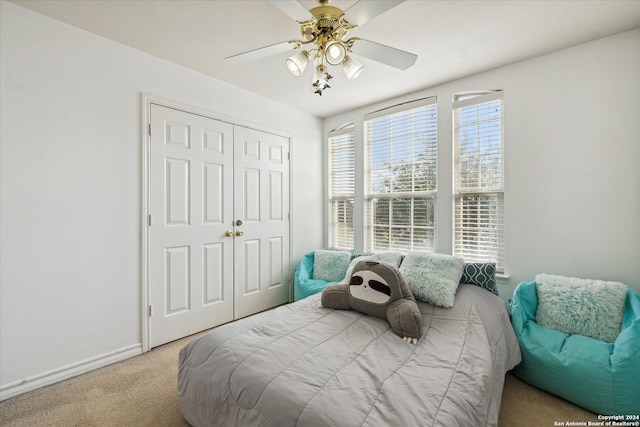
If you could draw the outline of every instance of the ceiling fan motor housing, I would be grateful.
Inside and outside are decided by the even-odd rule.
[[[328,37],[332,35],[335,40],[341,40],[348,32],[357,27],[348,23],[344,18],[344,13],[340,8],[327,5],[328,1],[325,2],[321,1],[321,5],[309,10],[314,18],[304,22],[299,22],[303,38],[307,41],[311,41],[324,35]]]

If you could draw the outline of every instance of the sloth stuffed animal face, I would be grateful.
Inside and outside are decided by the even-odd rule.
[[[322,305],[327,308],[340,309],[351,309],[372,316],[387,320],[394,331],[406,341],[415,344],[421,335],[422,317],[413,295],[398,269],[388,264],[372,261],[361,261],[355,265],[349,283],[329,286],[322,293]]]

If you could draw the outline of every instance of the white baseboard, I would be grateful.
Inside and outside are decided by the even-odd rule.
[[[142,344],[137,344],[123,348],[60,368],[5,385],[0,386],[0,401],[5,400],[30,391],[68,379],[94,370],[129,358],[138,355],[142,354]]]

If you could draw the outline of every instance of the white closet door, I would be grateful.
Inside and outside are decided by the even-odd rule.
[[[234,135],[234,150],[235,154],[234,177],[235,253],[235,317],[240,318],[288,302],[289,295],[289,139],[279,136],[243,127],[236,127]]]
[[[149,191],[149,205],[150,217],[148,253],[149,261],[149,298],[151,309],[149,325],[150,343],[152,347],[222,324],[233,319],[233,252],[234,238],[224,233],[233,229],[233,125],[197,115],[153,104],[150,110]]]

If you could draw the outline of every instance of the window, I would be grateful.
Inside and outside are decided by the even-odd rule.
[[[365,240],[366,251],[375,252],[390,250],[403,250],[434,251],[435,241],[435,214],[437,183],[437,110],[435,98],[428,98],[393,107],[369,114],[365,118],[366,171],[365,200],[366,223]]]
[[[484,94],[458,95],[453,101],[454,180],[454,255],[462,257],[468,262],[495,262],[497,272],[504,272],[504,186],[503,159],[503,105],[502,92],[493,92]]]
[[[352,250],[354,246],[353,212],[355,179],[354,169],[355,141],[353,124],[342,129],[329,133],[328,147],[329,159],[328,164],[329,174],[329,225],[329,245],[335,249]]]

